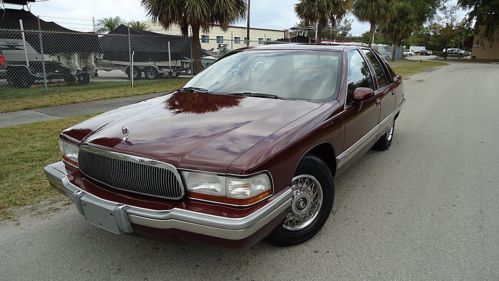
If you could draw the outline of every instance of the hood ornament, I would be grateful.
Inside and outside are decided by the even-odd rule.
[[[123,137],[123,141],[127,141],[128,139],[129,133],[129,129],[125,126],[123,126],[121,130],[122,132]]]

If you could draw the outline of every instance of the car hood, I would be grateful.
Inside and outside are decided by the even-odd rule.
[[[305,101],[272,99],[252,97],[231,96],[202,93],[176,93],[171,94],[114,110],[83,122],[63,132],[63,136],[77,140],[81,143],[125,153],[163,161],[182,168],[205,170],[217,172],[225,172],[232,161],[249,149],[274,132],[319,107],[322,104]]]

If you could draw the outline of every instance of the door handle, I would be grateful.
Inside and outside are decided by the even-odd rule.
[[[396,94],[395,92],[391,92],[391,94],[392,96]]]
[[[376,104],[380,104],[381,103],[381,99],[377,98],[376,100]]]

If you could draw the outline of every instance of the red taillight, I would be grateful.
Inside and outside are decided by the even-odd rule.
[[[2,55],[0,55],[0,66],[3,66],[4,65],[6,61],[4,56]]]

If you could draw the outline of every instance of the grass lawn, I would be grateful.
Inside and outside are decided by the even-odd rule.
[[[393,62],[389,62],[390,65],[396,73],[401,75],[404,79],[414,74],[432,69],[440,66],[447,65],[447,63],[439,61],[426,61],[418,62],[420,61],[402,60]]]
[[[42,122],[5,128],[0,128],[0,146],[3,150],[0,154],[0,194],[0,220],[11,216],[7,208],[19,207],[36,203],[60,194],[49,186],[48,182],[45,178],[43,171],[43,167],[47,164],[54,162],[60,159],[58,143],[59,133],[64,129],[91,116],[87,115],[51,121]]]
[[[119,81],[113,82],[92,82],[86,85],[76,86],[69,86],[63,83],[57,84],[51,84],[46,95],[43,91],[43,86],[38,84],[28,89],[15,88],[10,85],[0,85],[0,112],[8,112],[29,109],[59,105],[106,99],[141,95],[165,91],[165,92],[174,90],[184,85],[190,79],[184,78],[173,79],[152,81],[137,81],[133,88],[126,82]]]

